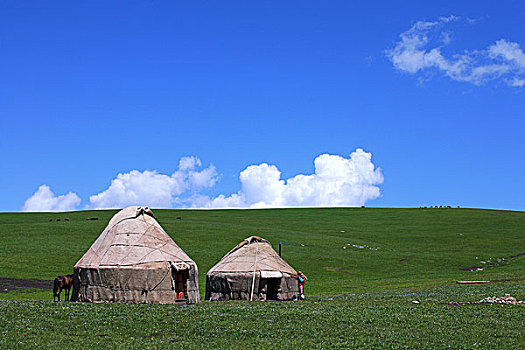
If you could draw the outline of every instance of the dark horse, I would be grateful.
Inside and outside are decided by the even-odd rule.
[[[54,300],[55,302],[57,297],[59,302],[60,300],[60,294],[62,290],[65,290],[65,301],[69,301],[69,296],[70,290],[73,284],[73,274],[69,274],[71,275],[59,276],[54,280],[53,294]]]

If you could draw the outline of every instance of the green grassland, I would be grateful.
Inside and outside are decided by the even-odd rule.
[[[204,295],[205,273],[242,239],[256,234],[270,241],[276,250],[282,240],[283,256],[292,266],[305,272],[309,279],[306,290],[309,302],[209,302],[184,307],[145,305],[101,305],[52,303],[52,293],[26,289],[0,293],[0,348],[55,347],[63,342],[74,348],[79,347],[155,348],[160,346],[190,348],[237,348],[241,346],[268,348],[524,348],[525,306],[473,305],[454,307],[440,304],[449,301],[473,301],[509,293],[525,301],[525,256],[510,257],[525,253],[525,212],[466,209],[412,209],[338,208],[331,209],[223,210],[204,211],[190,210],[154,210],[157,220],[198,265],[201,295]],[[84,211],[65,213],[0,213],[0,277],[50,279],[71,272],[72,267],[100,234],[115,211]],[[486,285],[455,285],[456,280],[491,280],[496,282]],[[469,266],[483,266],[483,271],[462,271]],[[98,221],[86,221],[90,217],[99,217]]]
[[[59,303],[32,301],[5,301],[0,303],[0,348],[54,348],[96,349],[105,348],[138,349],[163,347],[204,349],[209,348],[236,349],[242,348],[287,349],[339,348],[472,349],[522,349],[525,344],[524,306],[500,305],[471,305],[456,307],[441,305],[438,301],[465,298],[465,289],[459,287],[435,288],[409,293],[384,292],[361,293],[330,301],[282,302],[208,302],[189,306]],[[503,283],[496,286],[484,286],[468,287],[468,300],[478,300],[488,293],[500,294],[504,292],[518,294],[523,292],[523,285]],[[413,304],[411,300],[420,300],[421,304]]]
[[[283,241],[283,256],[292,266],[305,272],[309,278],[308,294],[318,296],[333,295],[374,290],[383,288],[435,286],[466,279],[505,279],[514,280],[524,278],[525,258],[508,259],[513,255],[525,253],[525,213],[519,212],[463,209],[401,209],[345,208],[339,209],[218,210],[214,211],[170,210],[154,210],[158,221],[177,243],[197,263],[200,273],[201,295],[204,291],[206,272],[240,241],[251,235],[258,235],[270,241],[277,251],[279,242]],[[27,213],[0,214],[0,277],[52,279],[58,275],[72,273],[72,267],[100,234],[116,211],[84,211],[69,213]],[[471,266],[487,266],[489,259],[506,258],[504,265],[474,272],[459,269]],[[99,217],[98,221],[85,221],[90,217]],[[358,249],[352,245],[367,246]]]

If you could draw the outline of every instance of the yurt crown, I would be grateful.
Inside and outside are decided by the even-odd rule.
[[[137,207],[136,212],[136,217],[138,217],[140,215],[146,214],[152,216],[154,219],[155,217],[150,208],[148,207]]]

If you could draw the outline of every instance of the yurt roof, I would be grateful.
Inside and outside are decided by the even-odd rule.
[[[258,236],[251,236],[240,243],[228,253],[213,267],[209,270],[208,274],[216,272],[242,272],[265,271],[278,271],[290,274],[297,274],[296,270],[294,269],[278,255],[268,241]]]
[[[123,266],[135,265],[147,263],[168,261],[175,262],[192,262],[188,255],[177,245],[158,223],[150,209],[146,207],[133,206],[124,209],[114,215],[105,229],[89,249],[76,264],[75,267]]]

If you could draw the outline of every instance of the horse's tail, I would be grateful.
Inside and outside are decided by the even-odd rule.
[[[59,287],[59,279],[57,278],[55,278],[54,283],[53,290],[53,294],[54,298],[58,293]]]

